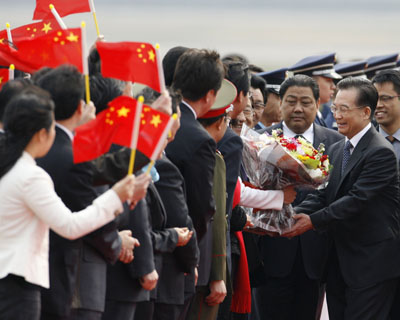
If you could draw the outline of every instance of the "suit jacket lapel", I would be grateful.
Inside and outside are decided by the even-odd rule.
[[[313,146],[316,150],[318,148],[321,143],[323,143],[327,148],[326,144],[326,141],[327,137],[325,133],[321,128],[320,126],[314,124],[314,137]]]
[[[355,148],[343,173],[343,175],[341,175],[343,152],[345,142],[344,140],[340,143],[341,149],[337,150],[337,159],[335,156],[335,162],[340,170],[335,172],[335,176],[340,176],[340,180],[336,188],[335,192],[335,196],[341,184],[343,183],[344,179],[351,171],[362,158],[363,158],[365,149],[368,147],[372,135],[375,130],[372,126],[367,132],[361,139]]]

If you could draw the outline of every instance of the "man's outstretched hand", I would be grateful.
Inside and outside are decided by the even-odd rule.
[[[295,223],[293,227],[289,230],[284,232],[281,236],[283,237],[292,238],[296,236],[300,235],[314,228],[313,227],[310,217],[305,214],[301,213],[299,214],[294,215]]]

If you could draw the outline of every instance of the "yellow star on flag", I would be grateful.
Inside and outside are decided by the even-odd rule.
[[[46,33],[46,34],[53,29],[51,27],[51,22],[48,23],[46,24],[47,23],[43,23],[43,28],[40,30],[42,31]]]
[[[0,77],[0,85],[3,81],[3,77]]]
[[[161,122],[162,124],[162,120],[160,119],[160,115],[153,115],[152,117],[152,121],[151,119],[150,124],[152,124],[156,129]]]
[[[119,117],[128,117],[128,113],[130,112],[130,109],[126,108],[124,105],[121,109],[117,110],[118,116]]]
[[[155,55],[153,51],[154,50],[149,50],[151,51],[148,51],[149,60],[155,62]]]
[[[0,44],[4,44],[4,38],[1,38],[0,40]]]
[[[71,42],[78,42],[78,35],[74,35],[71,31],[68,37],[65,38]]]

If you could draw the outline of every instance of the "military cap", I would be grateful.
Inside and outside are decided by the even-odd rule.
[[[335,53],[331,53],[327,54],[311,56],[307,57],[299,61],[288,69],[294,73],[294,75],[298,74],[302,74],[310,76],[321,76],[334,79],[341,79],[342,77],[336,72],[334,68],[335,58]]]
[[[231,104],[236,98],[237,94],[237,90],[233,83],[226,79],[223,79],[221,87],[217,92],[216,99],[213,105],[208,112],[200,117],[205,119],[217,117],[225,113],[227,109],[231,106]]]
[[[399,53],[393,53],[395,54],[391,54],[376,56],[371,57],[367,59],[367,67],[365,71],[366,75],[370,79],[380,71],[388,69],[392,69],[396,67],[396,65],[399,55]]]
[[[349,77],[358,77],[365,78],[366,80],[365,69],[367,64],[366,60],[362,60],[364,61],[358,61],[342,63],[338,64],[334,66],[335,71],[339,74],[344,78]]]
[[[272,91],[277,94],[279,94],[280,87],[283,82],[287,77],[287,73],[288,69],[286,68],[281,68],[276,70],[263,72],[256,74],[258,76],[262,77],[267,83],[265,88]]]

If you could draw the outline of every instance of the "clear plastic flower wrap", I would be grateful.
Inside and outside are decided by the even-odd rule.
[[[251,185],[259,189],[266,190],[280,190],[290,185],[306,187],[317,188],[325,184],[328,179],[331,167],[327,156],[323,155],[324,147],[322,144],[316,151],[308,141],[303,138],[286,138],[282,137],[281,132],[274,131],[272,135],[264,134],[260,134],[248,128],[243,128],[241,137],[244,143],[243,156],[243,164]],[[255,226],[247,230],[248,231],[259,234],[277,235],[292,227],[294,223],[293,216],[295,213],[291,205],[284,204],[282,210],[261,210],[254,208],[244,208]]]

